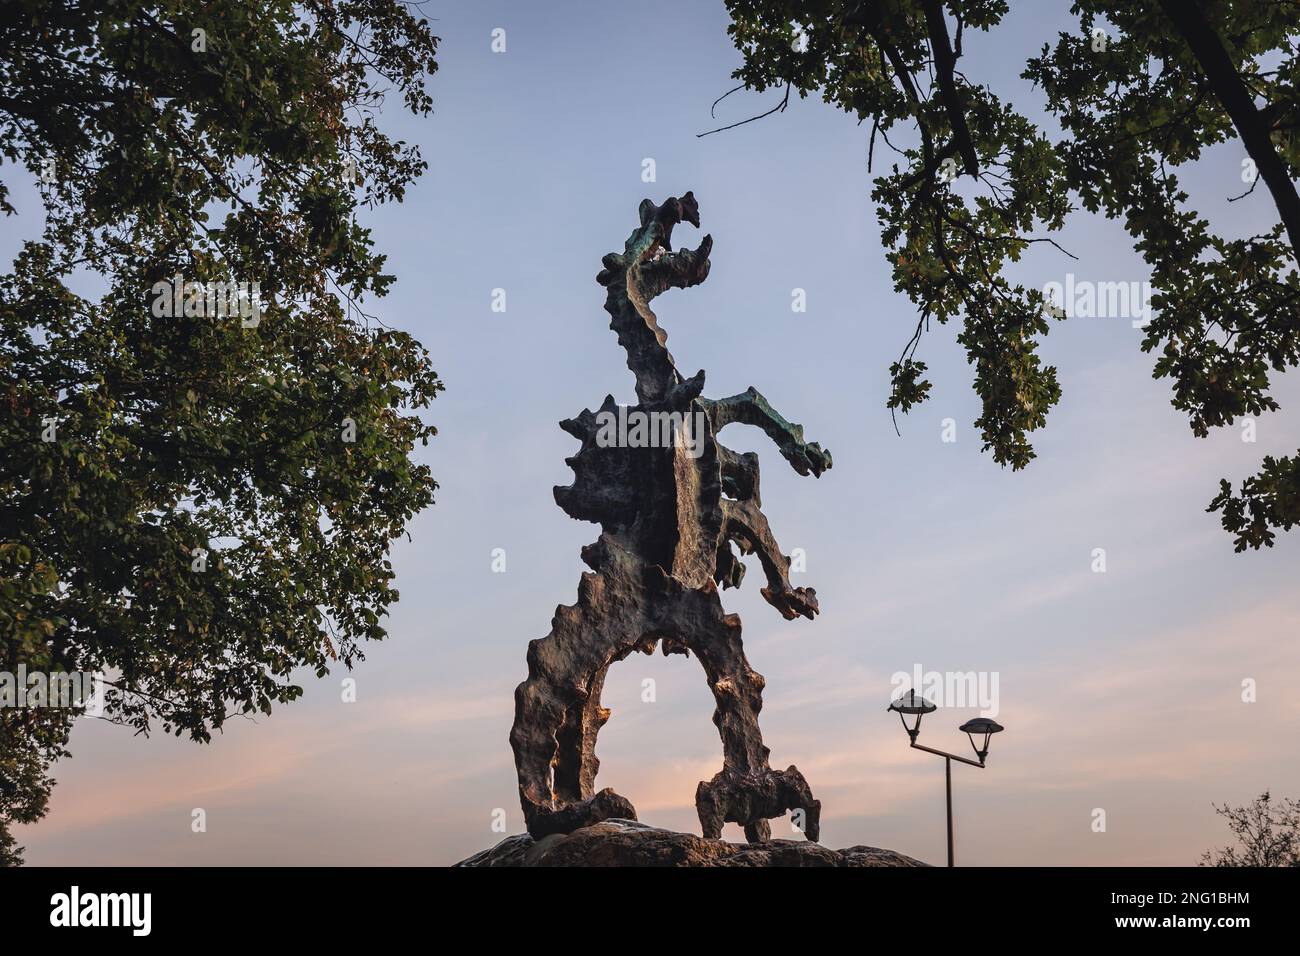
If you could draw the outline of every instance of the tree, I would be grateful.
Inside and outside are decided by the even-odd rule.
[[[204,742],[232,715],[263,713],[302,694],[292,672],[306,666],[319,677],[363,658],[362,643],[384,638],[383,616],[396,598],[387,552],[411,516],[432,502],[437,483],[411,453],[437,432],[419,413],[443,387],[423,346],[361,310],[368,296],[383,296],[393,282],[357,209],[397,199],[426,166],[415,147],[389,139],[375,123],[387,92],[415,114],[428,114],[437,39],[406,5],[390,0],[44,3],[7,1],[0,23],[0,148],[12,174],[39,179],[46,220],[39,239],[28,240],[0,284],[0,543],[2,671],[101,672],[108,676],[102,717],[146,734],[155,727]],[[0,862],[18,859],[9,824],[37,820],[45,811],[51,763],[63,754],[75,708],[0,710]],[[0,182],[0,208],[12,216],[11,192]]]
[[[1202,855],[1200,865],[1220,867],[1300,867],[1300,802],[1284,798],[1278,803],[1273,803],[1269,792],[1264,792],[1248,806],[1231,807],[1214,805],[1216,813],[1225,818],[1238,844],[1214,852],[1208,851]]]
[[[930,385],[916,351],[931,322],[957,318],[983,411],[975,423],[997,462],[1019,470],[1035,456],[1029,438],[1061,397],[1055,368],[1041,364],[1036,347],[1051,326],[1041,293],[1010,282],[1004,272],[1033,243],[1052,243],[1074,205],[1122,220],[1152,271],[1157,316],[1147,325],[1141,348],[1158,355],[1153,376],[1172,380],[1174,406],[1187,414],[1194,434],[1279,407],[1270,394],[1271,375],[1300,363],[1300,204],[1293,179],[1300,173],[1300,4],[1262,0],[1078,0],[1078,32],[1061,35],[1027,63],[1023,76],[1043,89],[1046,108],[1064,130],[1054,139],[982,83],[958,71],[966,30],[995,31],[1008,10],[1004,0],[728,0],[731,35],[744,57],[736,90],[784,88],[783,109],[793,89],[803,98],[813,92],[871,126],[870,169],[879,140],[901,158],[874,180],[873,195],[896,288],[918,305],[919,321],[891,372],[890,409],[906,412],[926,399]],[[1262,180],[1277,210],[1277,222],[1244,239],[1224,238],[1191,205],[1174,172],[1213,145],[1238,140],[1252,192]],[[1210,504],[1241,550],[1273,545],[1276,531],[1300,523],[1300,455],[1264,459],[1262,470],[1235,489],[1226,479]],[[899,125],[913,129],[911,142],[895,145]]]

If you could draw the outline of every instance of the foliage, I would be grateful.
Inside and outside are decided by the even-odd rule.
[[[0,286],[0,509],[5,577],[0,603],[5,667],[108,673],[112,683],[103,717],[146,733],[154,727],[205,742],[231,715],[263,713],[302,694],[290,675],[304,665],[323,677],[335,662],[352,667],[364,642],[384,637],[383,617],[396,597],[387,551],[410,517],[432,502],[436,483],[411,452],[437,432],[419,416],[442,386],[419,342],[360,311],[366,296],[383,296],[393,281],[356,209],[398,199],[426,166],[415,147],[388,139],[375,123],[386,92],[398,91],[407,110],[427,115],[437,39],[406,6],[393,0],[137,2],[67,5],[9,1],[0,20],[0,143],[9,176],[47,176],[43,233],[25,244]],[[60,754],[72,712],[54,710],[0,721],[0,831],[43,814],[49,762]],[[155,315],[156,282],[256,282],[261,322],[234,315]],[[9,191],[0,182],[0,208],[13,215]]]
[[[1269,792],[1264,792],[1246,807],[1215,806],[1216,813],[1225,818],[1237,842],[1225,848],[1203,854],[1200,865],[1220,867],[1300,867],[1300,802],[1284,798],[1278,802],[1273,801]]]
[[[1271,376],[1300,362],[1300,203],[1293,181],[1300,172],[1300,5],[1262,0],[1161,0],[1079,0],[1072,8],[1079,26],[1028,62],[1023,75],[1041,89],[1062,133],[1054,137],[957,67],[967,29],[995,34],[1008,9],[1004,0],[728,0],[731,35],[744,56],[739,88],[820,93],[826,101],[871,124],[871,153],[879,139],[902,160],[874,179],[873,195],[896,287],[918,305],[919,323],[891,372],[893,386],[887,407],[906,412],[927,397],[926,365],[914,356],[929,321],[957,319],[983,409],[975,424],[996,461],[1018,470],[1035,456],[1028,435],[1042,426],[1061,395],[1055,371],[1038,360],[1038,341],[1050,331],[1041,295],[1009,281],[1004,272],[1033,242],[1052,242],[1075,205],[1122,220],[1152,271],[1157,315],[1146,328],[1142,349],[1158,355],[1153,375],[1172,380],[1174,406],[1187,414],[1194,434],[1279,407],[1270,394]],[[1216,144],[1236,139],[1272,199],[1280,221],[1250,238],[1226,239],[1192,208],[1175,172]],[[1235,494],[1227,481],[1210,505],[1241,549],[1273,544],[1275,528],[1288,529],[1300,519],[1300,457],[1271,460]],[[893,143],[902,123],[915,131],[910,146]]]

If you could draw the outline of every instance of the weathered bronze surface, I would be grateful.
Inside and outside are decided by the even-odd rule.
[[[820,806],[798,768],[772,770],[758,724],[764,678],[750,668],[742,647],[740,618],[724,612],[717,587],[739,587],[745,570],[732,547],[758,556],[768,581],[761,593],[785,618],[812,617],[819,611],[814,589],[791,586],[788,565],[760,508],[758,458],[726,449],[715,437],[725,425],[737,422],[761,427],[799,474],[818,476],[833,464],[829,452],[804,441],[802,427],[784,420],[755,389],[721,400],[703,399],[704,371],[686,380],[678,371],[649,302],[668,289],[695,286],[707,278],[712,240],[707,234],[696,250],[671,251],[672,228],[683,221],[699,227],[697,202],[690,192],[657,206],[648,199],[640,203],[640,221],[621,253],[606,254],[597,281],[607,289],[606,309],[636,381],[637,406],[621,411],[609,395],[597,414],[587,410],[560,425],[583,445],[567,462],[575,473],[573,484],[555,489],[556,502],[572,517],[601,524],[602,534],[581,552],[591,571],[582,574],[576,604],[557,608],[549,635],[529,643],[527,679],[517,687],[512,740],[526,825],[534,837],[570,832],[609,818],[636,819],[632,803],[609,788],[596,793],[596,736],[611,714],[600,702],[609,665],[635,652],[694,653],[703,666],[717,705],[713,720],[723,741],[724,769],[697,787],[696,804],[705,838],[720,838],[724,822],[740,823],[750,843],[770,840],[770,819],[801,810],[801,828],[810,840],[818,840]],[[612,439],[609,422],[621,416],[675,424],[676,440],[656,444]]]

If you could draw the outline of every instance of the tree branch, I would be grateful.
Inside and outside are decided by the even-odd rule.
[[[940,98],[948,114],[957,147],[962,158],[965,172],[973,178],[978,178],[978,162],[964,114],[961,98],[956,88],[953,72],[957,58],[950,45],[947,26],[939,0],[925,0],[924,7],[928,32],[936,69]]]
[[[1255,108],[1253,99],[1217,33],[1207,20],[1199,0],[1160,0],[1161,6],[1177,31],[1187,43],[1237,130],[1247,151],[1270,191],[1296,256],[1300,259],[1300,199],[1286,165],[1273,147],[1267,117]]]

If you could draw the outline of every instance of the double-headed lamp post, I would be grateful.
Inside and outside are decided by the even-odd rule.
[[[953,760],[984,769],[991,735],[1000,732],[1005,728],[989,718],[974,718],[961,725],[958,729],[967,734],[977,758],[974,760],[917,744],[921,720],[923,716],[936,710],[935,704],[920,696],[912,689],[889,705],[888,710],[897,712],[903,725],[909,736],[912,748],[943,757],[945,762],[947,817],[947,835],[948,867],[954,867],[954,859],[951,772],[951,764]],[[905,715],[915,715],[915,723],[909,727]],[[975,735],[982,735],[982,744],[976,744]]]

